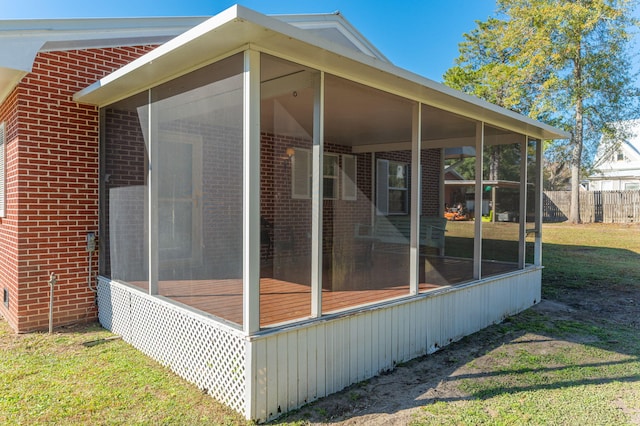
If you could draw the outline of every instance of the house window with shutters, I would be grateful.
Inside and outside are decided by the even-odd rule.
[[[376,211],[378,215],[404,215],[408,214],[408,164],[394,161],[378,159],[377,164],[376,189]]]
[[[335,154],[329,154],[325,153],[323,163],[323,187],[324,199],[333,200],[338,198],[338,177],[339,163],[338,165],[339,156]]]
[[[311,199],[312,173],[312,164],[311,151],[306,149],[296,148],[295,153],[291,158],[291,170],[292,176],[291,180],[292,196],[293,199]]]
[[[352,155],[342,154],[342,200],[357,200],[357,164],[356,157]]]
[[[324,199],[331,200],[335,200],[340,197],[339,184],[340,177],[342,180],[342,198],[346,200],[356,200],[356,160],[355,156],[349,155],[341,155],[330,153],[325,153],[323,161],[323,191]],[[312,159],[310,150],[299,148],[295,148],[295,154],[291,157],[292,183],[292,199],[310,199],[312,188]],[[342,156],[343,167],[341,171],[339,161]]]

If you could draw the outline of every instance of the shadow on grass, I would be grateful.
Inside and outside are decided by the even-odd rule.
[[[493,404],[493,398],[538,391],[565,392],[570,400],[576,389],[619,383],[640,383],[640,342],[637,337],[640,327],[640,256],[634,251],[622,249],[554,244],[544,244],[543,302],[535,307],[451,344],[437,352],[398,366],[394,371],[351,386],[339,393],[317,401],[272,423],[302,421],[329,422],[350,421],[366,422],[366,415],[380,422],[380,415],[403,416],[405,410],[430,406],[436,402],[477,401]],[[408,421],[415,421],[415,417],[407,417]],[[413,414],[419,417],[424,411]]]
[[[272,423],[303,421],[330,423],[345,421],[367,423],[366,419],[354,419],[365,416],[380,420],[380,415],[396,416],[406,410],[429,406],[437,402],[448,403],[459,401],[484,401],[492,405],[492,398],[527,392],[564,390],[570,394],[574,388],[595,387],[613,383],[640,383],[640,348],[638,343],[632,347],[619,343],[621,332],[614,332],[607,337],[605,328],[600,329],[603,340],[592,341],[591,326],[587,325],[581,334],[562,332],[566,321],[573,324],[573,320],[559,319],[530,310],[509,319],[506,323],[495,325],[447,346],[433,354],[422,357],[401,365],[392,372],[378,376],[368,381],[351,386],[339,393],[320,400]],[[577,352],[591,353],[594,347],[610,354],[611,359],[595,361],[587,354],[585,362],[573,362],[559,365],[548,346],[560,348],[574,347]],[[531,361],[538,366],[512,367],[518,355],[528,356],[545,352],[550,360],[544,357]],[[626,338],[633,338],[635,330],[623,331]],[[539,325],[540,321],[547,323],[542,331]],[[505,350],[508,346],[514,347],[511,351]],[[421,416],[420,411],[412,416]]]

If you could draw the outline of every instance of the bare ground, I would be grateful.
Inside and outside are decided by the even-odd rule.
[[[449,345],[437,353],[422,357],[400,366],[390,373],[381,375],[315,402],[274,423],[302,421],[311,425],[329,424],[336,425],[405,425],[414,420],[421,407],[437,401],[451,401],[470,398],[458,389],[457,380],[470,372],[466,365],[473,360],[473,375],[482,374],[484,364],[487,372],[496,367],[495,360],[486,354],[507,343],[511,345],[526,345],[529,352],[549,353],[564,345],[586,343],[589,337],[581,336],[572,342],[523,332],[505,334],[497,324]],[[602,288],[596,285],[580,289],[562,290],[554,295],[555,300],[543,300],[531,309],[551,320],[572,320],[600,326],[610,323],[625,324],[640,330],[640,288]],[[622,407],[618,407],[627,413],[633,422],[640,425],[640,412]]]

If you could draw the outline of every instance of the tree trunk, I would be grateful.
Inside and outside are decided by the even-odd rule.
[[[574,224],[581,223],[580,212],[580,160],[582,148],[582,142],[577,140],[573,141],[574,144],[571,157],[571,195],[570,216],[569,221]],[[577,139],[577,135],[573,137]]]
[[[574,69],[576,98],[575,113],[575,127],[571,141],[573,148],[571,154],[570,164],[571,172],[571,201],[569,222],[576,224],[581,223],[580,212],[580,182],[581,160],[583,145],[583,104],[581,57],[580,57],[575,60]]]
[[[498,172],[500,160],[500,145],[493,145],[490,149],[489,171],[489,175],[488,180],[498,180]]]

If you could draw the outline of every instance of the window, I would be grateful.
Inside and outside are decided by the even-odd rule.
[[[5,151],[6,147],[5,140],[5,124],[1,122],[0,127],[0,217],[5,217],[5,183],[6,179],[5,164]]]
[[[623,152],[622,151],[618,151],[616,155],[616,160],[619,161],[624,161],[625,157]]]
[[[292,193],[292,199],[311,199],[312,171],[311,151],[306,149],[296,148],[291,158],[292,177],[291,181]]]
[[[378,215],[399,215],[408,214],[408,164],[399,162],[379,159],[377,162],[377,189],[376,193],[377,197],[376,202]]]
[[[312,155],[310,150],[299,148],[295,148],[295,152],[291,158],[292,178],[292,199],[310,199],[312,192]],[[329,199],[334,200],[339,198],[339,179],[340,175],[339,158],[339,154],[325,153],[323,161],[323,191],[324,199]],[[353,157],[354,166],[355,168],[355,157]]]
[[[638,182],[634,182],[630,183],[625,183],[624,188],[625,186],[625,190],[640,190],[640,183]]]
[[[357,162],[355,156],[343,154],[342,157],[342,199],[347,200],[357,200]]]
[[[325,153],[324,155],[323,168],[323,191],[324,199],[334,200],[338,198],[338,174],[339,168],[338,159],[339,159],[338,155]]]

